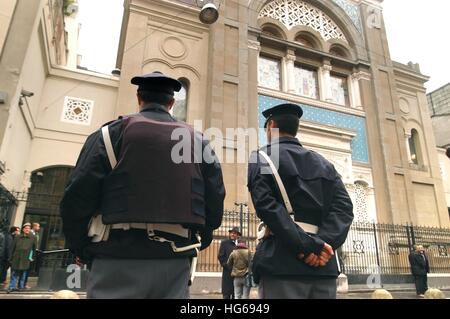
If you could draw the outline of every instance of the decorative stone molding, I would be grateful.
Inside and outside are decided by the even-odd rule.
[[[173,60],[181,60],[185,58],[188,54],[188,50],[184,42],[180,38],[173,36],[169,36],[161,41],[160,46],[160,51],[167,57]]]
[[[366,72],[360,71],[361,72],[357,72],[353,74],[352,73],[352,78],[358,81],[362,80],[371,81],[372,76],[371,75],[371,74]]]
[[[261,46],[259,41],[252,40],[248,40],[248,48],[254,50],[259,51],[261,50]]]
[[[299,0],[276,0],[267,4],[261,11],[258,18],[268,17],[279,21],[285,25],[288,30],[290,30],[298,25],[307,26],[320,33],[325,42],[331,39],[337,39],[348,43],[347,39],[342,31],[332,19],[322,11],[315,7]]]
[[[323,70],[329,72],[331,72],[333,69],[334,68],[330,65],[324,64],[322,67]]]
[[[410,108],[409,103],[406,99],[402,98],[400,98],[399,101],[399,107],[402,112],[406,114],[409,114],[410,112]]]
[[[295,62],[296,60],[296,56],[291,54],[287,54],[286,57],[285,55],[286,61],[291,62]]]
[[[367,15],[368,15],[366,23],[368,28],[371,29],[381,29],[382,25],[382,17],[381,19],[382,14],[382,10],[378,8],[372,6],[368,6],[367,9]]]
[[[370,168],[358,166],[353,166],[353,180],[356,181],[360,181],[365,183],[368,187],[372,189],[374,187],[373,182],[372,171]]]

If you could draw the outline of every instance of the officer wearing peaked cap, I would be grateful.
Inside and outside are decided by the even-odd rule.
[[[221,225],[225,192],[220,164],[209,143],[202,135],[187,124],[176,120],[168,113],[174,104],[174,93],[181,89],[181,83],[159,72],[134,77],[130,82],[138,86],[137,96],[140,112],[120,118],[107,124],[88,137],[64,193],[60,208],[67,245],[81,260],[89,264],[90,270],[87,293],[88,298],[188,298],[192,269],[196,265],[192,261],[200,250],[209,246],[212,240],[212,231]],[[190,160],[180,162],[172,158],[172,148],[181,141],[172,140],[172,131],[183,128],[190,138]],[[203,162],[194,161],[194,142],[202,143]]]
[[[248,171],[248,186],[257,215],[268,226],[264,237],[257,248],[253,263],[253,273],[259,284],[261,297],[271,299],[336,299],[336,279],[339,274],[339,263],[335,252],[344,242],[353,219],[352,202],[339,175],[331,163],[315,152],[305,149],[296,138],[303,111],[299,105],[291,104],[281,104],[264,111],[263,115],[266,119],[265,128],[269,144],[250,156]]]

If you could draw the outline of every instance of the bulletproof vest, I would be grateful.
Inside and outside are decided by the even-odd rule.
[[[201,151],[201,136],[195,134],[194,129],[185,123],[175,122],[161,122],[149,119],[141,115],[124,118],[124,126],[122,143],[117,165],[104,180],[102,187],[101,207],[100,211],[103,216],[103,223],[107,224],[128,223],[158,223],[181,224],[189,228],[196,228],[205,224],[205,208],[204,197],[205,187],[199,164],[194,161],[194,146]],[[175,161],[171,158],[175,155]]]

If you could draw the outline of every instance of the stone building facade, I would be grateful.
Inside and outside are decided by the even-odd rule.
[[[437,146],[446,149],[450,147],[450,82],[444,86],[428,94],[427,95],[429,110],[431,116],[434,132],[436,139]]]
[[[214,25],[203,25],[198,18],[200,10],[196,0],[126,0],[117,66],[121,71],[120,76],[104,75],[68,66],[73,59],[73,49],[68,49],[70,33],[63,32],[64,25],[56,23],[65,14],[62,0],[5,0],[0,5],[0,22],[8,27],[6,33],[0,27],[0,93],[5,97],[0,105],[0,180],[3,196],[9,203],[2,214],[18,225],[25,220],[43,220],[46,224],[46,248],[57,248],[62,245],[57,207],[67,177],[87,136],[103,124],[121,115],[136,112],[135,87],[129,84],[133,76],[158,70],[181,80],[184,84],[175,112],[176,116],[192,124],[200,120],[203,129],[216,128],[225,133],[227,129],[259,129],[262,125],[261,112],[274,104],[286,101],[301,104],[305,111],[298,137],[305,146],[322,154],[332,162],[340,173],[354,201],[356,220],[445,227],[450,225],[441,173],[424,86],[428,78],[421,73],[417,65],[402,65],[391,60],[383,20],[381,0],[220,0],[220,18]],[[222,165],[227,192],[226,207],[233,208],[236,203],[248,203],[246,160]],[[236,138],[227,136],[216,151],[235,155],[239,142]],[[265,142],[262,135],[256,141],[249,139],[244,142],[246,149],[253,150]]]

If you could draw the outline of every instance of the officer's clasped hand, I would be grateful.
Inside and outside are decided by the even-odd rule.
[[[304,254],[299,254],[298,258],[302,260],[307,264],[312,267],[322,267],[326,265],[334,254],[334,252],[332,248],[329,244],[325,243],[321,251],[319,256],[313,253],[310,254],[305,258]]]

